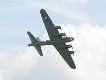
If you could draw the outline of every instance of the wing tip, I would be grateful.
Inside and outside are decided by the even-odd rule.
[[[72,69],[76,69],[76,66],[72,68]]]
[[[41,14],[41,12],[45,12],[45,9],[41,9],[40,12]]]
[[[69,66],[73,69],[76,69],[76,66],[74,65]]]
[[[40,56],[43,56],[43,54],[40,54]]]
[[[27,34],[31,33],[29,32],[31,31],[27,31]]]

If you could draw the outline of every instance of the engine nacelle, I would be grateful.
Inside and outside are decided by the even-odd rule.
[[[66,36],[66,34],[64,33],[59,33],[58,36]]]
[[[71,54],[74,54],[74,51],[70,51],[67,53]]]
[[[61,29],[61,26],[55,26],[54,29]]]
[[[62,42],[69,42],[74,40],[74,38],[72,37],[63,37]]]
[[[63,47],[67,48],[71,48],[73,46],[71,45],[67,45]]]
[[[70,51],[67,53],[72,54],[74,55],[74,51]]]

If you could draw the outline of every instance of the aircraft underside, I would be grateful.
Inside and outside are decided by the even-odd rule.
[[[58,29],[61,29],[61,26],[55,26],[50,18],[44,9],[41,9],[40,11],[42,19],[46,28],[47,32],[49,36],[50,40],[42,41],[41,42],[39,38],[35,38],[28,30],[27,34],[28,34],[31,41],[31,44],[28,44],[28,46],[34,46],[35,48],[38,52],[40,56],[44,56],[43,55],[41,48],[42,45],[53,45],[56,49],[66,62],[71,68],[76,69],[75,63],[74,62],[71,56],[71,54],[74,54],[74,51],[69,51],[68,48],[72,48],[73,49],[72,45],[71,44],[67,45],[66,44],[67,42],[71,42],[75,39],[72,37],[67,37],[65,33],[59,33]]]

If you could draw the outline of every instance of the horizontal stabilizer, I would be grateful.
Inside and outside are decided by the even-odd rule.
[[[43,57],[42,49],[41,51],[41,46],[38,44],[35,43],[39,43],[39,40],[36,40],[39,38],[36,39],[28,30],[27,34],[28,34],[30,39],[32,43],[27,45],[30,46],[30,45],[34,46],[37,51],[41,57],[42,55]],[[34,44],[36,45],[31,45]]]
[[[28,31],[27,33],[32,43],[34,43],[38,42],[38,37],[37,39]]]

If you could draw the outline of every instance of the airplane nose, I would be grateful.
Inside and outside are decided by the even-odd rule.
[[[70,40],[73,41],[74,39],[75,38],[71,37]]]

